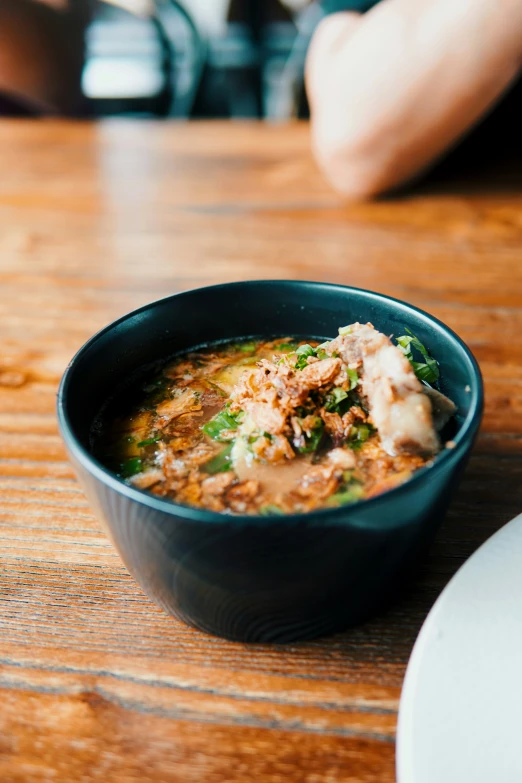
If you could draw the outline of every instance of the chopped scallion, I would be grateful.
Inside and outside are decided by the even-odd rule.
[[[295,352],[298,358],[295,366],[297,370],[298,369],[304,369],[308,364],[307,358],[316,355],[313,347],[308,344],[305,344],[298,347]]]
[[[350,382],[350,386],[349,391],[351,391],[356,388],[359,382],[359,377],[357,371],[348,367],[347,372],[348,378]]]
[[[258,345],[254,342],[245,342],[241,343],[238,343],[235,347],[239,350],[246,353],[251,353],[255,351],[257,346]]]
[[[282,516],[286,514],[279,506],[267,504],[260,508],[259,512],[261,516]]]
[[[297,448],[299,453],[306,454],[315,452],[319,446],[323,436],[324,430],[324,422],[320,417],[316,417],[316,422],[310,432],[310,436],[305,434],[305,444]]]
[[[328,500],[328,505],[338,506],[350,504],[354,503],[362,499],[364,495],[364,491],[362,486],[358,484],[354,484],[345,489],[340,491],[331,496]]]
[[[224,410],[222,410],[212,419],[202,426],[202,431],[214,440],[222,440],[222,435],[224,432],[237,429],[238,425],[237,417]],[[228,440],[226,437],[224,440]]]
[[[160,436],[156,436],[142,441],[137,444],[139,448],[141,448],[152,445],[156,443],[160,440]]]
[[[341,402],[348,398],[348,392],[341,388],[336,387],[326,396],[325,409],[329,412],[337,412],[338,407]]]
[[[234,443],[232,442],[227,446],[218,454],[210,460],[204,464],[201,468],[202,471],[212,475],[227,471],[231,469],[231,455]]]
[[[411,331],[406,328],[407,335],[399,336],[396,340],[398,346],[410,363],[416,375],[419,380],[428,384],[434,384],[438,379],[440,374],[438,364],[429,353],[425,347]],[[425,362],[418,362],[414,360],[412,348],[416,349],[424,358]]]
[[[143,465],[141,458],[136,457],[132,458],[121,464],[120,469],[119,475],[124,478],[129,478],[141,472]]]

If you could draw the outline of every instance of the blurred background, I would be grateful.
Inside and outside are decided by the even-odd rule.
[[[379,0],[0,0],[0,116],[31,117],[56,116],[98,118],[108,117],[261,119],[278,122],[310,117],[304,83],[305,58],[315,29],[325,15],[340,10],[368,11]],[[449,170],[456,164],[473,165],[507,150],[520,149],[520,103],[522,84],[520,78],[504,100],[443,159]]]
[[[303,80],[305,55],[313,31],[323,14],[336,7],[335,2],[323,3],[302,0],[157,0],[0,0],[0,115],[60,114],[70,116],[114,116],[285,119],[308,116]],[[360,8],[373,3],[355,2]]]

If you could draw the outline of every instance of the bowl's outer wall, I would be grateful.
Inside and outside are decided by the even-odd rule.
[[[366,512],[363,507],[350,509],[343,518],[334,521],[312,518],[298,525],[278,520],[269,525],[237,524],[234,519],[225,520],[220,525],[196,522],[140,505],[94,478],[70,455],[90,502],[130,572],[146,593],[163,608],[200,629],[234,640],[253,642],[287,642],[314,637],[342,629],[365,618],[382,604],[386,604],[429,545],[446,510],[463,466],[462,460],[455,466],[448,465],[435,476],[427,474],[409,496],[387,498],[378,511]]]
[[[409,491],[387,493],[376,501],[351,507],[337,515],[311,514],[299,519],[241,520],[225,517],[209,522],[187,519],[172,505],[167,512],[146,506],[93,475],[87,461],[70,448],[70,455],[87,495],[129,569],[146,592],[163,607],[200,628],[233,639],[248,641],[292,641],[340,629],[367,616],[390,593],[434,536],[463,469],[480,422],[480,409],[463,446],[407,485]],[[103,402],[137,368],[203,342],[251,336],[334,336],[340,324],[369,321],[385,333],[399,335],[408,326],[441,362],[441,389],[458,404],[460,422],[466,417],[473,396],[465,388],[482,384],[466,353],[445,329],[408,306],[361,292],[318,284],[262,282],[238,284],[189,292],[160,302],[105,331],[78,357],[69,370],[64,407],[76,439],[88,449],[90,427]]]

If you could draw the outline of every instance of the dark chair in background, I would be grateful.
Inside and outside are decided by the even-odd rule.
[[[153,13],[148,17],[138,17],[123,9],[99,5],[98,12],[88,28],[86,38],[86,61],[83,78],[83,91],[86,96],[90,113],[96,117],[119,116],[178,117],[187,118],[191,116],[206,62],[206,43],[192,18],[183,5],[175,0],[157,0],[153,5]]]
[[[295,17],[277,0],[230,0],[227,22],[208,38],[197,26],[181,0],[154,0],[150,16],[141,17],[101,0],[94,3],[94,16],[88,20],[87,9],[75,23],[75,9],[92,7],[89,0],[72,0],[71,10],[65,16],[48,8],[44,13],[61,27],[60,41],[77,52],[78,67],[74,75],[79,107],[71,109],[58,103],[47,112],[5,92],[0,113],[19,116],[58,113],[97,117],[119,116],[146,117],[250,118],[287,119],[298,114],[296,94],[303,95],[303,68],[306,40],[302,33],[301,16]],[[32,49],[27,45],[19,58],[21,64],[32,56]],[[43,31],[40,35],[44,51],[51,52],[52,48]],[[29,8],[39,5],[31,0],[20,0]],[[68,45],[69,30],[75,30],[75,39]],[[66,66],[61,69],[62,74],[69,73]],[[28,22],[34,21],[28,12]]]

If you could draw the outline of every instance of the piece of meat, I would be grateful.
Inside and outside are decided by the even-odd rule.
[[[268,401],[258,401],[253,400],[245,408],[249,413],[256,426],[260,431],[269,433],[273,435],[277,435],[283,432],[286,426],[287,418],[284,411],[278,406],[276,396],[274,391],[273,399]]]
[[[256,458],[274,464],[279,463],[285,460],[291,460],[295,458],[295,453],[286,437],[282,436],[275,436],[271,439],[265,436],[261,436],[254,441],[251,445],[252,451]]]
[[[228,488],[236,481],[236,477],[234,471],[227,471],[207,478],[203,480],[201,485],[202,491],[205,495],[216,496],[223,495]]]
[[[324,385],[329,384],[338,373],[341,367],[341,360],[338,358],[327,358],[308,365],[296,373],[295,378],[299,384],[307,388],[308,391],[319,388]]]
[[[165,477],[163,471],[159,469],[151,469],[135,475],[129,479],[129,483],[140,489],[147,489],[160,482],[164,481]]]
[[[297,408],[304,403],[312,391],[329,384],[339,373],[341,362],[337,357],[320,360],[308,365],[301,370],[295,370],[284,356],[281,362],[277,364],[265,359],[261,360],[255,370],[242,376],[231,395],[231,411],[245,410],[250,415],[259,430],[275,435],[282,434],[289,425],[289,420]]]
[[[202,494],[201,486],[197,478],[192,476],[188,483],[179,490],[177,496],[177,501],[183,504],[199,506]]]
[[[411,478],[411,471],[403,471],[386,477],[377,482],[367,493],[367,498],[375,497],[399,486]]]
[[[200,411],[202,407],[197,401],[196,393],[191,388],[183,390],[181,394],[174,398],[167,400],[159,405],[156,409],[156,414],[160,420],[158,424],[160,427],[164,427],[172,420],[179,417],[184,414],[196,411]]]
[[[249,479],[233,486],[226,492],[226,498],[229,506],[237,513],[245,513],[252,504],[259,492],[260,488],[260,484],[258,480]]]
[[[434,427],[431,402],[423,392],[422,386],[406,357],[391,341],[388,337],[374,329],[370,324],[364,325],[356,323],[352,325],[350,333],[338,337],[325,348],[329,354],[337,353],[346,365],[360,361],[363,367],[362,380],[362,390],[368,401],[372,419],[378,431],[385,451],[392,455],[404,452],[432,455],[440,451],[440,442]]]
[[[335,413],[329,412],[324,409],[320,409],[320,415],[324,422],[326,431],[335,443],[340,443],[346,438],[346,430],[345,425],[339,413]],[[350,420],[349,427],[351,427],[351,422]]]
[[[304,498],[312,498],[316,500],[324,500],[335,492],[342,476],[342,472],[333,464],[327,465],[318,465],[311,468],[302,478],[296,490],[297,494]]]
[[[337,468],[343,470],[353,470],[356,466],[356,458],[354,452],[345,448],[334,448],[327,455],[329,462]]]

